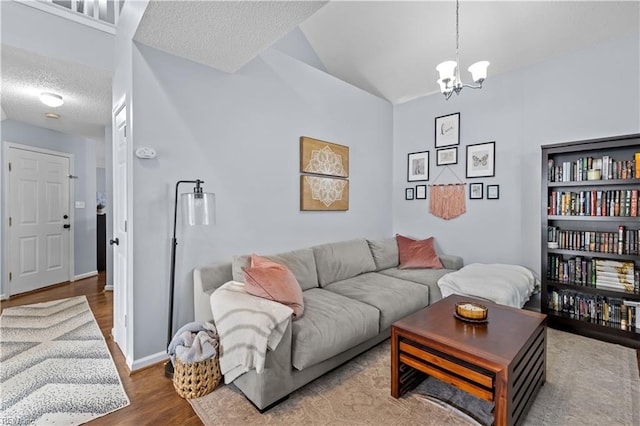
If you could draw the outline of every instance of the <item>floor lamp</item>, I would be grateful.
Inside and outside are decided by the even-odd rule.
[[[173,226],[173,235],[171,245],[171,261],[170,284],[167,347],[168,348],[173,336],[173,315],[175,284],[176,254],[176,248],[178,244],[176,236],[178,200],[178,192],[180,184],[187,183],[195,184],[193,192],[180,194],[182,209],[182,217],[183,223],[190,226],[201,225],[212,225],[215,219],[214,214],[214,204],[215,194],[203,192],[201,185],[204,181],[197,179],[198,180],[181,180],[176,183],[175,192]],[[169,378],[173,378],[174,368],[170,359],[165,365],[165,376]]]

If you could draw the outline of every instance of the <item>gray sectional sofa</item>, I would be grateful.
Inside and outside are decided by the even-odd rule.
[[[292,392],[389,337],[392,323],[442,298],[436,281],[445,274],[461,268],[463,263],[460,257],[448,255],[438,255],[445,269],[398,269],[399,257],[395,238],[374,241],[356,240],[327,244],[266,257],[288,267],[296,277],[303,291],[304,313],[300,319],[290,322],[276,351],[268,351],[263,374],[257,374],[254,369],[239,377],[233,382],[258,409],[263,411],[286,397]],[[243,281],[242,267],[249,265],[250,255],[235,257],[231,263],[209,268],[199,268],[194,271],[195,321],[207,321],[213,319],[209,302],[211,292],[230,280]]]

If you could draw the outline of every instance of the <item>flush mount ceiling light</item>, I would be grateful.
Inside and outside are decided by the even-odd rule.
[[[62,96],[61,96],[57,94],[46,92],[44,92],[40,94],[40,99],[42,103],[50,107],[56,108],[57,107],[61,106],[64,102]]]
[[[47,118],[54,119],[59,119],[60,116],[58,114],[54,113],[45,113],[45,117]]]
[[[459,64],[459,0],[456,1],[456,61],[451,60],[440,63],[436,68],[439,73],[440,79],[436,81],[439,83],[441,91],[447,101],[455,91],[456,95],[465,87],[476,89],[482,88],[482,84],[487,75],[487,69],[490,63],[487,61],[480,61],[471,65],[468,70],[472,75],[472,79],[477,85],[463,84],[460,77]]]

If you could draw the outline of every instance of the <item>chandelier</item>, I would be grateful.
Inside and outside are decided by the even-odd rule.
[[[467,84],[463,84],[460,77],[459,64],[459,0],[456,0],[456,61],[451,60],[440,63],[436,68],[439,73],[439,78],[438,82],[442,93],[448,101],[454,91],[458,95],[461,90],[465,87],[476,89],[482,88],[482,84],[487,75],[487,69],[490,63],[487,61],[480,61],[471,65],[468,69],[472,76],[475,85]]]

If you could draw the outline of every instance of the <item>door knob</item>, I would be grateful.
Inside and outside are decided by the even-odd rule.
[[[119,238],[116,237],[115,239],[112,239],[109,241],[110,245],[119,245]]]
[[[63,217],[63,219],[68,219],[68,215],[66,213]]]
[[[69,224],[65,224],[64,223],[63,228],[68,229],[72,226]]]

